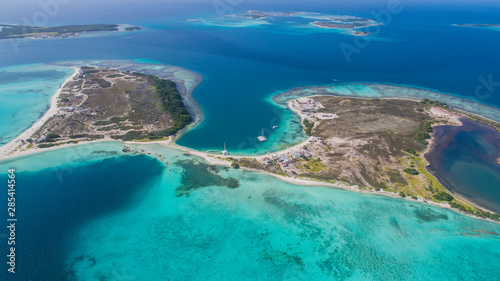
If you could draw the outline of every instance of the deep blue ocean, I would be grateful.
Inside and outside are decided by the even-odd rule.
[[[49,268],[64,269],[66,256],[70,246],[74,241],[72,233],[82,224],[102,215],[120,211],[125,207],[133,206],[135,201],[140,200],[148,189],[162,174],[162,167],[156,160],[143,156],[112,158],[104,160],[82,163],[80,167],[57,166],[34,172],[17,172],[16,197],[17,204],[16,209],[16,248],[18,280],[63,280],[68,277],[68,273],[62,270],[45,270]],[[8,252],[9,247],[2,236],[1,248],[3,253]],[[3,192],[0,196],[1,201],[7,201],[7,192]],[[8,277],[7,272],[2,269],[2,280]],[[1,177],[6,179],[6,174],[2,173]]]
[[[16,274],[6,272],[8,230],[0,230],[2,259],[1,280],[236,280],[422,280],[495,280],[498,276],[500,253],[500,225],[464,216],[457,212],[414,201],[328,188],[294,185],[257,172],[211,167],[199,159],[159,145],[130,147],[133,152],[143,149],[163,162],[144,156],[124,156],[120,141],[71,147],[1,162],[0,169],[16,168]],[[226,187],[228,179],[239,184],[237,188]],[[6,202],[7,189],[0,194],[0,200]],[[6,222],[6,212],[0,212],[0,221]],[[6,173],[0,173],[0,179],[7,181]],[[180,188],[185,195],[177,195]]]
[[[241,186],[235,190],[214,184],[181,198],[175,196],[175,189],[185,183],[186,170],[199,166],[198,160],[167,149],[154,147],[151,152],[163,155],[165,167],[148,157],[114,157],[90,161],[81,155],[69,158],[70,150],[46,153],[0,163],[2,169],[13,167],[19,168],[19,274],[13,277],[0,268],[2,280],[234,280],[236,275],[240,280],[305,280],[358,279],[389,280],[498,279],[500,259],[499,225],[469,218],[454,212],[408,201],[336,190],[295,186],[263,175],[242,171],[220,171],[219,177],[239,179]],[[273,120],[290,117],[285,112],[268,101],[271,96],[291,88],[347,82],[369,82],[416,86],[444,92],[500,107],[500,31],[476,28],[452,27],[454,23],[500,23],[500,4],[489,1],[463,2],[401,1],[402,11],[392,15],[388,23],[361,45],[354,36],[330,32],[319,32],[276,25],[239,28],[209,26],[185,20],[217,16],[215,4],[223,3],[230,14],[250,10],[295,10],[349,15],[369,18],[387,9],[387,1],[376,0],[351,3],[344,1],[196,1],[152,1],[72,1],[59,5],[59,10],[47,20],[49,25],[100,23],[128,23],[145,27],[144,31],[62,39],[19,41],[0,40],[0,67],[85,59],[139,59],[180,66],[202,74],[205,79],[193,94],[205,113],[205,121],[179,139],[178,144],[199,150],[220,150],[224,141],[230,151],[254,153],[260,148],[245,145]],[[1,100],[2,122],[11,122],[13,114],[43,112],[51,88],[41,84],[33,94],[46,95],[33,106],[26,106],[22,100]],[[22,24],[43,9],[33,0],[30,4],[6,3],[0,12],[0,22]],[[69,74],[63,70],[47,70],[42,78],[15,71],[13,75],[0,72],[0,87],[14,80],[24,82],[44,80],[53,85]],[[74,162],[62,181],[54,173],[65,162]],[[340,44],[354,46],[359,50],[346,59]],[[112,144],[112,150],[121,151],[121,145]],[[2,239],[1,256],[7,250]],[[22,87],[11,91],[24,92]],[[0,170],[0,179],[7,178]],[[0,201],[7,195],[1,192]]]

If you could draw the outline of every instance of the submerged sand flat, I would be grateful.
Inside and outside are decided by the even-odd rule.
[[[76,227],[64,226],[68,221],[56,221],[52,228],[56,231],[72,228],[60,243],[67,245],[66,267],[75,280],[98,280],[104,278],[134,278],[154,280],[183,280],[201,277],[205,280],[230,279],[237,275],[239,280],[269,279],[278,280],[327,280],[338,278],[397,280],[403,275],[410,279],[469,279],[480,276],[486,279],[496,278],[500,256],[500,229],[498,224],[473,219],[455,212],[419,203],[373,195],[356,193],[330,188],[296,186],[256,172],[221,168],[211,168],[200,158],[184,155],[180,152],[158,145],[132,145],[132,153],[149,154],[161,160],[165,166],[160,177],[154,177],[154,182],[145,181],[131,201],[112,211],[105,212],[90,220],[81,222]],[[26,194],[32,189],[51,190],[52,196],[77,174],[88,173],[88,181],[84,182],[88,189],[97,189],[99,179],[90,180],[101,169],[112,169],[117,164],[110,159],[127,159],[134,156],[123,157],[122,144],[117,141],[61,149],[0,163],[0,171],[9,166],[53,176],[55,185],[40,185],[20,186]],[[211,177],[237,180],[239,187],[227,187],[224,182],[190,190],[188,194],[178,195],[177,188],[189,186],[193,176],[201,179]],[[50,208],[62,208],[64,200]],[[19,172],[19,178],[27,177],[26,172]],[[198,173],[194,176],[188,172],[196,168]],[[62,175],[62,182],[58,182],[57,175]],[[159,164],[150,163],[152,170]],[[90,171],[84,168],[92,164]]]

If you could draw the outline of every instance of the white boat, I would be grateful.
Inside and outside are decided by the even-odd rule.
[[[276,125],[271,128],[274,129],[278,128],[278,126]]]
[[[226,150],[226,146],[224,142],[224,150],[222,152],[223,155],[227,155],[230,153]]]
[[[263,128],[261,134],[261,135],[256,138],[261,142],[266,142],[267,140],[267,139],[264,135]]]

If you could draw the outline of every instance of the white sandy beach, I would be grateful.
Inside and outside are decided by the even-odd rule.
[[[287,177],[267,172],[260,170],[243,167],[240,169],[263,173],[289,183],[302,186],[310,186],[332,188],[338,188],[362,193],[382,195],[412,201],[416,201],[408,197],[403,198],[396,193],[382,190],[378,191],[374,189],[362,189],[355,185],[350,185],[341,182],[331,183],[316,181],[300,178]],[[232,161],[223,159],[230,157],[234,159],[243,158],[249,158],[248,156],[227,156],[211,154],[179,146],[172,142],[165,146],[184,151],[192,155],[200,157],[210,164],[214,165],[231,166]],[[449,206],[451,205],[444,203],[437,203],[419,198],[417,201],[435,206],[457,211]],[[293,147],[275,153],[280,154],[285,153],[293,149],[307,144],[307,140]],[[268,155],[261,155],[259,156],[251,156],[250,158],[262,158]],[[464,214],[474,218],[479,218],[468,214]],[[494,221],[488,219],[483,220]]]
[[[59,88],[51,98],[50,103],[50,107],[44,115],[27,130],[22,133],[18,136],[5,145],[0,148],[0,158],[3,159],[8,158],[5,156],[10,156],[14,157],[22,155],[19,153],[12,153],[17,147],[21,145],[21,140],[25,140],[31,137],[33,133],[34,133],[42,127],[45,122],[55,115],[58,111],[57,101],[65,85],[73,79],[77,75],[80,70],[79,68],[74,68],[73,74],[64,81]]]

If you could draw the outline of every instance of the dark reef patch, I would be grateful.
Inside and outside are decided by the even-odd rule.
[[[189,196],[190,192],[204,187],[213,186],[225,186],[231,189],[239,188],[240,182],[234,178],[225,178],[219,175],[218,176],[219,170],[216,166],[200,163],[194,160],[180,160],[175,163],[183,168],[181,184],[176,190],[177,197],[184,196]]]
[[[448,220],[448,216],[439,213],[429,208],[420,208],[414,210],[414,215],[422,222],[431,222],[441,220]]]
[[[293,254],[286,251],[281,251],[273,249],[267,248],[266,248],[259,253],[259,255],[262,259],[274,262],[274,263],[289,264],[290,264],[303,267],[306,265],[305,264],[302,258],[296,254]]]
[[[403,230],[398,221],[395,217],[391,217],[389,220],[390,223],[392,227],[394,227],[400,234],[404,236],[406,235]]]

